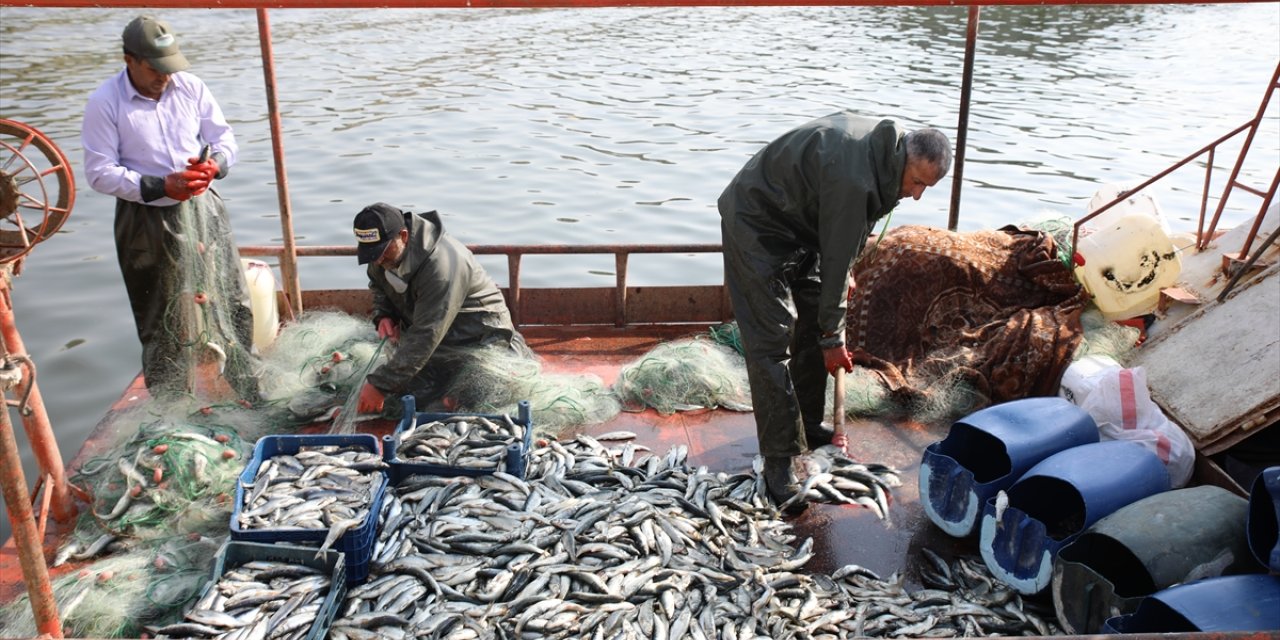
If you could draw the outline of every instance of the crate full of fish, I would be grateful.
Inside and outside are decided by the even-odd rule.
[[[361,582],[368,575],[370,559],[377,534],[377,519],[388,482],[385,462],[378,448],[377,438],[368,434],[344,435],[271,435],[260,438],[255,447],[254,454],[239,477],[230,525],[230,535],[233,540],[273,543],[318,544],[321,550],[334,549],[346,554],[346,578],[349,583]]]
[[[390,466],[391,481],[395,483],[408,476],[418,474],[445,476],[479,476],[501,471],[520,478],[524,477],[533,431],[529,401],[520,401],[517,406],[517,416],[480,414],[416,412],[413,397],[408,395],[403,397],[404,415],[393,434],[384,437],[383,446],[384,457]]]
[[[266,638],[296,640],[319,640],[324,639],[346,593],[344,553],[290,545],[227,541],[218,552],[211,579],[199,597],[185,613],[182,621],[155,629],[158,637],[207,638]]]

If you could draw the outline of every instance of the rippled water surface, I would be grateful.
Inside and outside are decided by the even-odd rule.
[[[715,197],[747,158],[772,138],[798,123],[843,108],[896,118],[912,127],[932,125],[956,136],[967,9],[961,8],[811,8],[512,10],[276,10],[269,13],[295,232],[301,244],[347,244],[355,211],[380,200],[414,210],[439,209],[449,231],[469,243],[719,242]],[[1280,3],[1225,5],[1012,7],[983,9],[960,212],[960,229],[1000,226],[1049,211],[1078,217],[1099,185],[1143,180],[1252,117],[1278,59]],[[120,67],[119,34],[134,10],[0,8],[0,117],[22,121],[49,135],[75,163],[80,190],[71,218],[56,237],[36,247],[12,288],[18,328],[39,371],[38,382],[67,460],[139,369],[139,349],[114,254],[111,199],[87,189],[81,175],[80,120],[86,95]],[[281,235],[256,14],[245,10],[161,11],[178,33],[183,50],[218,97],[241,143],[241,161],[220,185],[242,244],[279,243]],[[611,284],[612,260],[534,258],[522,270],[525,286]],[[714,258],[635,259],[628,276],[638,285],[720,281]],[[1179,172],[1158,196],[1176,229],[1193,229],[1203,171]],[[891,223],[945,226],[952,193],[950,176],[918,202],[903,203]],[[303,263],[303,287],[361,287],[363,271],[349,259],[311,259]],[[1280,160],[1280,136],[1274,103],[1245,173],[1253,185],[1266,186]],[[502,284],[502,262],[485,263]],[[1217,160],[1229,170],[1234,146]]]

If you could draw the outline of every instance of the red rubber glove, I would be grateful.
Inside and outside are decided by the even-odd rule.
[[[834,376],[838,369],[842,369],[847,372],[852,372],[853,368],[853,364],[849,353],[842,344],[839,346],[823,349],[824,365],[828,373]]]
[[[380,414],[383,410],[385,395],[374,386],[366,382],[362,387],[359,398],[357,414]]]
[[[202,194],[216,177],[220,170],[216,160],[211,157],[201,163],[198,157],[192,157],[188,159],[188,166],[185,171],[201,173],[204,177],[205,186],[198,189],[193,189],[192,197]]]
[[[392,343],[397,343],[400,335],[400,329],[397,323],[392,318],[384,317],[379,319],[377,326],[377,331],[379,338],[385,339],[389,338]]]
[[[208,185],[204,172],[189,170],[174,172],[167,175],[164,180],[164,190],[167,197],[175,200],[184,201],[204,191]]]
[[[200,162],[198,157],[192,157],[188,159],[187,171],[198,171],[205,174],[207,181],[211,182],[215,179],[219,172],[220,168],[216,160],[212,157],[208,158],[204,162]]]

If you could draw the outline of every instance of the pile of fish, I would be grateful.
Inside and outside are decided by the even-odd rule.
[[[327,549],[349,530],[357,529],[368,521],[375,491],[384,480],[384,474],[374,472],[387,466],[379,454],[357,446],[324,445],[300,448],[297,453],[276,455],[262,460],[252,483],[244,485],[244,501],[235,517],[241,530],[265,529],[282,530],[328,529],[328,533],[320,549]]]
[[[400,462],[437,465],[470,470],[490,471],[505,468],[507,449],[510,445],[524,441],[526,427],[515,422],[503,414],[501,425],[483,416],[453,416],[444,420],[418,424],[415,416],[413,422],[404,430],[399,433],[395,453]]]
[[[1041,618],[1023,609],[1019,596],[986,576],[980,560],[934,567],[931,587],[910,594],[897,574],[886,579],[853,564],[826,575],[802,571],[812,556],[813,539],[797,540],[765,495],[758,473],[719,474],[687,465],[687,447],[678,447],[660,457],[630,443],[606,447],[627,433],[546,442],[532,450],[526,479],[500,472],[476,477],[409,476],[390,492],[379,515],[380,529],[367,582],[351,589],[330,628],[329,638],[360,640],[378,638],[535,638],[758,639],[922,636],[933,637],[1054,632]],[[898,478],[892,468],[859,464],[842,456],[817,455],[804,491],[831,501],[856,503],[886,514],[887,494]]]
[[[223,640],[245,640],[270,638],[274,640],[301,640],[311,632],[331,587],[331,578],[319,569],[285,562],[254,560],[225,571],[219,580],[186,612],[184,621],[153,629],[159,637],[182,638],[217,638]]]

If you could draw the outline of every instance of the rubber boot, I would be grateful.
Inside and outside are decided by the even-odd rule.
[[[807,501],[801,496],[797,496],[798,487],[792,469],[792,458],[788,456],[781,457],[765,457],[763,470],[763,474],[766,490],[770,499],[788,515],[795,515],[804,511],[808,505]]]
[[[832,444],[832,440],[835,433],[834,427],[830,424],[824,422],[816,425],[805,425],[805,432],[807,446],[811,450],[815,450],[819,447]]]

